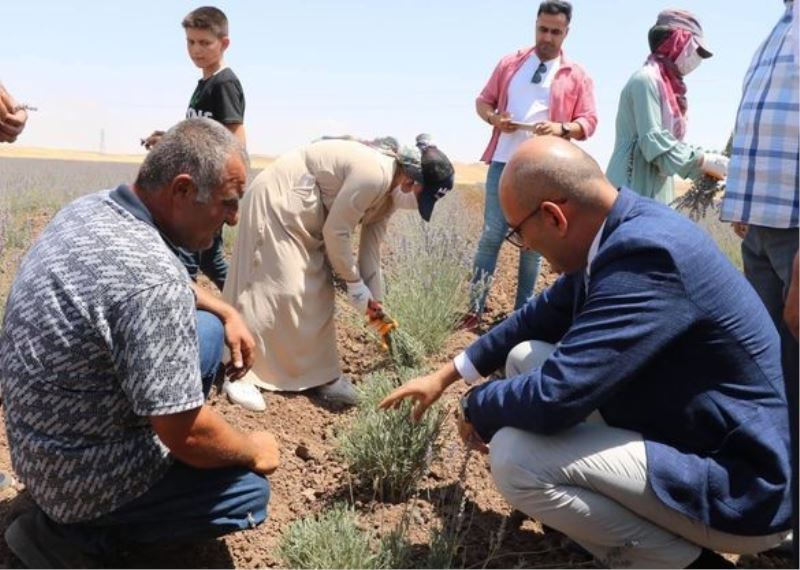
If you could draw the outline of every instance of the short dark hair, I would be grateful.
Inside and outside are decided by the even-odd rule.
[[[571,21],[572,9],[571,3],[564,0],[546,0],[541,3],[537,13],[537,17],[544,13],[553,15],[564,14],[566,17],[568,23]]]
[[[674,30],[670,27],[657,25],[649,29],[648,36],[648,41],[651,53],[655,53],[658,48],[664,41],[670,37]]]
[[[209,6],[203,6],[192,11],[182,20],[182,25],[184,29],[194,28],[208,30],[218,37],[228,37],[228,20],[223,11],[215,7]]]

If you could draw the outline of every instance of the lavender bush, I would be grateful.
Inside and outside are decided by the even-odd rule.
[[[411,495],[420,479],[427,473],[431,463],[439,451],[438,437],[444,420],[444,414],[440,406],[433,406],[417,424],[409,421],[411,402],[404,402],[398,409],[385,411],[377,409],[378,403],[405,380],[418,374],[416,370],[406,369],[399,379],[385,372],[376,372],[363,379],[358,386],[359,400],[356,414],[349,425],[342,430],[338,436],[339,454],[360,482],[371,485],[375,492],[381,499],[394,502],[402,500]]]
[[[472,239],[479,233],[474,226],[474,219],[479,217],[475,211],[465,215],[464,206],[457,189],[438,204],[431,223],[423,222],[416,212],[403,212],[395,215],[387,236],[386,288],[385,305],[387,311],[407,333],[421,343],[427,354],[438,352],[443,343],[458,325],[468,309],[470,273],[474,248]]]

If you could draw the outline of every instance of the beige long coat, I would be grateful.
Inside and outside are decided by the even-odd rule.
[[[394,209],[390,186],[395,170],[396,160],[358,142],[342,140],[323,140],[282,156],[256,177],[241,202],[239,229],[223,297],[239,309],[256,340],[255,364],[244,380],[271,390],[299,391],[328,383],[340,375],[334,324],[334,289],[326,255],[336,273],[347,281],[363,279],[376,299],[381,299],[383,289],[380,265],[380,248],[389,217]],[[358,255],[353,255],[353,234],[358,224],[362,225]]]

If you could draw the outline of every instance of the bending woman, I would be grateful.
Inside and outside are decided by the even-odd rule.
[[[390,145],[366,143],[354,140],[320,140],[281,157],[256,177],[242,201],[238,234],[223,297],[238,308],[256,339],[255,364],[243,380],[270,390],[299,391],[319,387],[324,398],[346,404],[355,404],[355,392],[349,379],[340,373],[334,323],[334,290],[331,269],[347,282],[348,300],[360,313],[373,316],[379,313],[383,289],[380,262],[380,249],[390,215],[404,203],[417,208],[422,218],[429,221],[435,202],[453,188],[453,168],[448,158],[425,137],[420,136],[417,149],[393,150]],[[353,236],[359,223],[361,230],[357,256],[353,252]]]

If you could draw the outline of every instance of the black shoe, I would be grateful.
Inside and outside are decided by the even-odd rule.
[[[690,564],[685,568],[700,569],[723,569],[736,568],[736,565],[715,552],[706,548],[702,548],[700,555]]]
[[[6,542],[13,553],[27,568],[95,568],[102,567],[101,561],[82,550],[76,545],[67,540],[57,529],[58,525],[49,520],[45,514],[38,507],[21,514],[7,529],[4,535]]]

